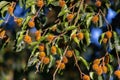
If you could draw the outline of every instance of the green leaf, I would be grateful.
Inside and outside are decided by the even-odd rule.
[[[120,43],[119,45],[120,41],[120,40],[116,32],[114,31],[113,31],[114,43],[115,47],[117,51],[120,51]]]
[[[87,43],[87,47],[89,45],[91,41],[90,40],[90,33],[86,30],[84,34],[85,35],[85,39]]]
[[[21,8],[22,7],[24,6],[23,1],[25,0],[19,0],[19,4]]]
[[[2,8],[10,2],[5,1],[1,1],[0,4],[0,10]]]
[[[47,0],[48,5],[52,3],[53,1],[56,2],[53,0]]]
[[[0,26],[4,21],[5,20],[0,20]]]
[[[76,28],[77,27],[73,25],[66,28],[67,32],[68,31],[72,30]]]
[[[51,55],[50,56],[50,62],[48,66],[47,72],[49,72],[49,69],[53,66],[55,62],[55,58]]]
[[[109,48],[112,50],[115,46],[115,45],[111,43],[111,39],[109,39]]]
[[[74,39],[74,42],[78,44],[78,46],[80,41],[76,36]]]
[[[53,1],[55,2],[50,3],[55,6],[59,6],[59,5],[58,1]]]
[[[102,75],[98,76],[98,80],[103,80],[102,76],[100,76]]]
[[[74,29],[73,31],[72,29],[72,32],[70,36],[70,40],[72,36],[74,34],[76,34],[77,30],[78,29]]]
[[[33,65],[39,61],[40,60],[36,58],[38,57],[32,57],[29,62],[28,61],[27,67],[29,67]]]
[[[31,8],[32,15],[33,14],[37,13],[36,12],[35,5],[32,5]]]
[[[18,52],[22,51],[25,47],[25,45],[24,41],[20,41],[22,42],[18,42],[20,43],[16,45],[16,50],[14,51]]]
[[[104,38],[105,34],[106,33],[102,33],[101,35],[100,44],[101,44]]]
[[[80,53],[77,49],[74,50],[77,57],[78,55],[79,57]]]
[[[68,13],[69,12],[70,12],[67,8],[65,9],[64,7],[58,15],[58,17],[62,16]]]
[[[89,28],[90,24],[91,24],[92,16],[88,18],[86,22],[87,28]]]
[[[109,64],[107,64],[107,66],[109,70],[110,74],[114,73],[113,72],[113,67]]]
[[[113,55],[109,54],[110,58],[110,62],[113,62],[114,58]]]
[[[83,62],[83,63],[88,70],[89,70],[89,65],[87,61],[82,57],[78,57],[78,59],[79,61]]]
[[[113,32],[113,37],[116,38],[117,38],[117,34],[114,30]]]
[[[68,42],[69,40],[69,36],[65,35],[63,35],[64,42]]]
[[[57,47],[57,53],[62,56],[62,50],[61,49]]]
[[[30,43],[30,45],[31,47],[37,45],[39,43],[37,42],[34,42]]]
[[[27,16],[27,18],[26,18],[24,23],[23,24],[22,30],[24,30],[28,27],[26,26],[31,18],[31,16]]]
[[[103,16],[99,15],[99,27],[102,27],[103,26],[103,22],[102,17]]]
[[[92,18],[93,16],[92,15],[94,14],[90,13],[87,13],[86,20],[86,24],[88,29],[91,23]]]
[[[17,44],[15,45],[19,45],[21,42],[24,36],[25,35],[23,35],[25,31],[23,29],[22,32],[17,32],[16,38],[17,40]]]
[[[90,78],[93,80],[94,80],[93,75],[94,77],[94,72],[90,72],[89,75],[90,73]]]
[[[6,6],[2,8],[1,13],[3,19],[4,17],[5,10],[6,12],[8,10],[8,6]]]
[[[66,27],[68,27],[68,22],[65,22],[64,25]]]
[[[50,48],[49,43],[46,43],[46,49],[47,55],[50,55]]]
[[[36,50],[38,47],[38,45],[34,47],[31,54],[29,58],[30,58],[34,55]]]
[[[39,52],[36,52],[34,56],[31,58],[30,59],[28,62],[27,66],[29,67],[35,64],[40,60],[37,58],[39,54]]]
[[[27,0],[26,3],[25,7],[26,5],[26,9],[27,9],[33,5],[35,5],[36,1],[37,0]]]

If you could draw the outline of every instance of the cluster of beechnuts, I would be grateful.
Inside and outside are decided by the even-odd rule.
[[[93,63],[92,67],[95,72],[98,74],[96,75],[100,75],[104,73],[108,73],[106,72],[108,71],[106,65],[104,61],[100,59],[95,59],[93,62]]]

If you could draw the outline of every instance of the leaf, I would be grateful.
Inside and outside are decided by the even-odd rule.
[[[47,55],[50,55],[50,47],[48,42],[46,45],[46,49]]]
[[[78,57],[78,60],[83,62],[83,63],[88,70],[89,70],[89,65],[87,61],[82,57]]]
[[[22,7],[24,6],[23,3],[24,0],[19,0],[19,4],[21,8]]]
[[[59,6],[59,5],[58,1],[53,1],[55,2],[50,3],[55,6]]]
[[[117,34],[114,30],[113,32],[113,37],[116,38],[117,38]]]
[[[62,56],[62,50],[61,49],[57,47],[57,50],[58,54]]]
[[[80,40],[76,37],[74,38],[74,42],[75,42],[79,45]]]
[[[66,17],[67,15],[66,13],[63,17],[63,22],[69,24],[67,23],[69,22],[64,22],[66,21]],[[66,25],[65,23],[65,28],[66,26]],[[68,28],[68,25],[67,26]]]
[[[100,74],[98,77],[98,80],[103,80],[102,76]]]
[[[1,1],[0,4],[0,10],[2,8],[10,2],[5,1]]]
[[[73,25],[66,28],[67,32],[68,31],[72,30],[76,28],[77,27]]]
[[[120,51],[120,44],[118,43],[120,43],[119,39],[120,40],[116,32],[114,31],[113,31],[114,43],[115,47],[117,51]]]
[[[108,69],[109,69],[111,75],[113,72],[113,67],[109,64],[107,64]]]
[[[35,5],[32,5],[31,8],[32,15],[33,14],[37,13],[36,12]]]
[[[56,2],[53,0],[47,0],[48,5],[52,3],[53,1]]]
[[[68,22],[65,22],[64,25],[66,27],[68,27]]]
[[[95,72],[92,72],[88,73],[90,74],[90,78],[93,80],[94,78],[93,79],[94,73]]]
[[[109,54],[110,60],[110,62],[113,62],[114,58],[113,55]]]
[[[107,64],[108,69],[109,73],[108,72],[109,79],[110,79],[113,73],[113,67],[109,64]]]
[[[99,27],[102,27],[103,26],[103,22],[102,17],[103,16],[99,15]]]
[[[5,20],[0,20],[0,26],[4,21]]]
[[[74,29],[73,31],[72,29],[72,32],[70,36],[70,40],[72,36],[74,34],[76,34],[77,30],[78,29]]]
[[[23,24],[22,30],[25,30],[27,28],[26,24],[27,26],[28,22],[31,18],[31,16],[27,16],[27,18],[26,18],[24,23]]]
[[[18,42],[20,43],[16,45],[16,50],[14,51],[18,52],[22,51],[25,47],[25,45],[24,41],[20,41],[22,42]]]
[[[35,3],[35,0],[27,0],[26,3],[25,7],[26,5],[26,9],[27,9],[33,5],[35,5],[36,1]]]
[[[93,16],[92,15],[94,14],[90,13],[87,13],[86,20],[86,24],[88,29],[91,23],[92,18]]]
[[[24,30],[21,32],[17,32],[16,38],[17,40],[17,44],[15,45],[19,45],[22,40],[24,36],[25,35],[23,35],[25,31]]]
[[[115,45],[111,43],[111,38],[109,41],[109,48],[112,50],[115,46]]]
[[[87,28],[89,28],[90,24],[91,24],[92,16],[88,18],[86,22]]]
[[[81,19],[81,21],[85,20],[87,13],[83,13],[85,14],[82,14]]]
[[[28,61],[27,67],[29,67],[33,65],[39,61],[40,60],[36,58],[38,57],[32,57],[29,62]]]
[[[34,55],[36,50],[38,47],[38,45],[34,47],[31,54],[29,58],[30,58]]]
[[[31,44],[30,42],[30,47],[33,47],[39,43],[37,42],[32,42]]]
[[[53,64],[55,61],[54,57],[51,55],[50,56],[50,62],[48,66],[48,68],[50,68],[54,65]]]
[[[80,53],[77,49],[74,50],[77,57],[78,55],[79,57]]]
[[[87,44],[87,47],[89,45],[91,41],[90,40],[90,34],[86,29],[85,33],[84,33]]]
[[[101,44],[104,38],[105,34],[106,33],[102,33],[101,35],[100,44]]]
[[[2,8],[1,13],[3,19],[4,17],[5,10],[6,12],[8,10],[8,6],[6,6]]]
[[[53,66],[55,62],[55,58],[51,55],[50,56],[50,62],[48,66],[47,72],[49,72],[49,69]]]
[[[69,38],[65,35],[63,35],[64,42],[67,42]]]
[[[35,64],[40,60],[37,58],[39,54],[39,52],[36,52],[34,56],[33,57],[29,59],[27,66],[29,67]]]
[[[66,13],[71,12],[69,10],[64,8],[65,9],[62,9],[60,13],[59,12],[58,17],[65,15]]]

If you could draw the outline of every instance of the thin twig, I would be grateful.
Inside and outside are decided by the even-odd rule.
[[[76,25],[78,21],[80,13],[80,10],[82,5],[84,1],[85,0],[81,0],[83,1],[80,1],[79,5],[80,3],[80,5],[78,10],[76,19],[75,20],[74,25]]]
[[[105,15],[100,8],[99,10],[103,17],[105,21],[105,22],[107,25],[108,31],[109,29],[109,25],[112,32],[112,27],[108,22],[105,17]]]
[[[55,80],[55,77],[58,70],[59,70],[60,65],[59,63],[54,73],[53,74],[53,80]],[[64,55],[65,55],[68,48],[68,45],[65,49],[65,50],[61,59],[60,62],[61,63]]]
[[[62,33],[54,38],[53,42],[52,40],[53,44],[52,45],[56,44],[54,43],[56,39],[62,36],[67,33],[67,31],[63,33]]]
[[[69,7],[69,11],[70,10],[75,7],[77,3],[76,2],[73,6]]]
[[[48,27],[47,29],[43,30],[45,32],[41,35],[44,36],[49,29]]]
[[[117,57],[118,65],[120,64],[120,57],[119,59],[118,51],[116,49],[115,47],[115,49]]]
[[[39,9],[36,13],[31,20],[31,21],[35,21],[34,20],[38,15],[41,9],[40,7]]]
[[[78,64],[78,61],[74,52],[73,55],[75,60],[75,64],[79,71],[81,78],[82,80],[82,74],[83,74]]]

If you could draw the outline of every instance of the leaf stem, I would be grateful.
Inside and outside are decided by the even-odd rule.
[[[60,65],[59,63],[54,73],[53,74],[53,80],[55,80],[55,77],[58,70],[59,70]],[[60,62],[61,63],[64,55],[65,55],[68,48],[68,45],[65,49],[65,50],[61,59]]]
[[[73,55],[75,60],[75,64],[79,71],[80,75],[80,79],[82,79],[82,74],[83,74],[78,64],[78,61],[76,56],[74,52]]]
[[[120,64],[120,60],[117,49],[115,48],[116,53],[117,57],[117,60],[119,66]]]
[[[107,26],[108,30],[110,30],[112,31],[112,27],[107,20],[106,21],[105,15],[100,8],[99,10],[103,17]],[[110,29],[109,28],[110,26]]]
[[[79,5],[80,3],[79,8],[77,14],[77,16],[75,20],[74,25],[76,25],[78,21],[80,12],[80,10],[83,4],[84,0],[80,1]]]

